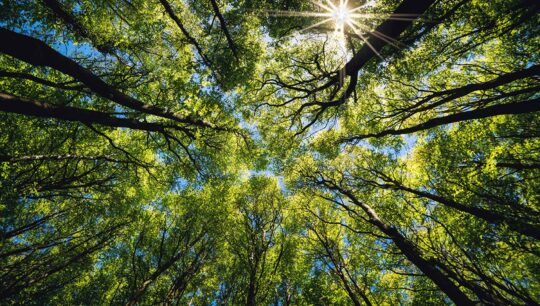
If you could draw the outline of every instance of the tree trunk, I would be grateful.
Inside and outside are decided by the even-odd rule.
[[[475,303],[464,293],[443,273],[439,269],[435,260],[428,260],[424,258],[417,247],[396,229],[383,221],[371,207],[361,202],[349,191],[337,186],[325,184],[329,188],[341,193],[351,200],[354,204],[360,207],[369,216],[369,222],[378,228],[382,232],[389,237],[405,256],[410,261],[438,286],[440,290],[444,292],[456,305],[474,305]]]
[[[381,187],[388,189],[399,189],[434,201],[457,210],[474,216],[484,220],[489,223],[498,224],[505,224],[511,229],[524,235],[540,240],[540,226],[536,224],[531,224],[519,219],[512,219],[505,215],[492,211],[481,208],[465,205],[455,201],[436,195],[430,193],[417,190],[398,184],[395,181],[394,184]]]
[[[251,271],[249,277],[248,293],[247,295],[246,306],[256,306],[256,271]]]
[[[9,94],[0,93],[0,111],[44,118],[51,118],[75,122],[80,122],[84,124],[91,125],[95,124],[117,128],[126,128],[154,132],[163,132],[166,128],[162,125],[157,123],[145,122],[132,119],[112,117],[109,114],[98,111],[90,110],[67,106],[58,106],[30,99],[13,96]]]
[[[81,82],[98,95],[125,107],[144,113],[166,118],[181,123],[202,127],[210,127],[215,128],[213,124],[200,120],[188,117],[182,117],[152,105],[148,105],[119,91],[105,82],[99,77],[69,58],[56,51],[38,39],[23,35],[0,27],[0,41],[4,41],[0,46],[0,52],[1,52],[28,63],[37,66],[46,66],[55,69],[68,75]]]
[[[409,134],[429,129],[448,124],[502,115],[522,114],[540,111],[540,98],[512,103],[495,105],[470,111],[458,113],[442,117],[435,118],[414,126],[396,130],[386,130],[376,133],[360,135],[345,138],[340,141],[342,143],[355,141],[370,138],[378,138],[391,135],[400,135]]]

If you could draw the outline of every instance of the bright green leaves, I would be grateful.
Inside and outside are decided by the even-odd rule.
[[[536,304],[539,299],[538,275],[540,127],[537,113],[528,113],[522,103],[538,99],[538,6],[532,1],[497,1],[459,0],[437,1],[421,15],[389,15],[404,3],[414,6],[427,1],[391,0],[371,1],[359,11],[364,27],[374,28],[393,18],[410,24],[396,39],[364,32],[360,34],[387,42],[381,51],[346,65],[360,50],[369,51],[364,38],[347,28],[343,42],[322,26],[295,33],[321,20],[314,18],[281,17],[277,11],[317,11],[316,4],[305,1],[202,0],[20,1],[1,3],[2,36],[7,38],[0,48],[0,128],[0,297],[6,304],[247,305],[450,305],[453,287],[468,300],[488,305]],[[26,57],[29,45],[38,47]],[[351,8],[365,3],[351,0]],[[362,67],[351,72],[350,65]]]

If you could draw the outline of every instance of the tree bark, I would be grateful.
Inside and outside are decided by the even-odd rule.
[[[0,93],[0,111],[44,118],[51,118],[75,122],[79,122],[87,125],[91,125],[95,124],[117,128],[127,128],[152,132],[159,132],[163,133],[167,127],[158,123],[144,122],[132,119],[112,117],[108,114],[99,111],[89,110],[66,106],[57,106],[35,100],[18,97],[3,93]],[[168,128],[176,128],[174,125]]]
[[[476,91],[485,91],[520,80],[536,76],[540,74],[540,65],[534,65],[525,69],[504,74],[492,80],[486,82],[471,84],[457,88],[445,90],[428,95],[410,107],[409,107],[404,111],[411,112],[411,111],[418,112],[428,110],[467,95]],[[419,107],[430,101],[441,96],[441,100],[423,107]]]
[[[386,130],[376,133],[358,135],[341,139],[339,143],[351,142],[369,138],[379,138],[392,135],[402,135],[409,134],[453,123],[502,115],[508,115],[530,113],[540,111],[540,98],[512,103],[495,105],[483,108],[432,119],[420,124],[406,128],[394,130]]]
[[[427,9],[437,0],[403,0],[390,17],[395,17],[397,18],[405,16],[411,20],[399,20],[387,19],[372,32],[366,40],[366,44],[362,47],[344,67],[346,76],[357,75],[360,69],[370,60],[376,56],[383,48],[389,44],[387,40],[396,40],[405,30],[411,26],[414,21],[427,11]],[[382,35],[386,40],[380,39]]]
[[[221,28],[226,37],[229,47],[235,56],[236,57],[238,57],[237,50],[236,46],[229,31],[225,20],[223,16],[220,12],[219,7],[216,1],[217,0],[210,0],[215,14],[218,18],[219,19]]]
[[[481,208],[469,206],[428,192],[425,192],[394,183],[393,185],[379,186],[388,189],[399,189],[434,201],[462,212],[469,214],[493,224],[504,224],[515,231],[533,238],[540,240],[540,226],[535,224],[531,224],[518,219],[511,219],[507,216],[503,215],[499,213]]]
[[[366,204],[361,202],[349,191],[325,181],[320,184],[322,184],[331,189],[339,192],[351,200],[351,202],[362,209],[369,216],[369,222],[390,238],[405,256],[410,261],[438,286],[440,290],[446,294],[456,305],[474,305],[475,303],[452,282],[437,266],[437,262],[433,259],[429,260],[423,257],[419,249],[396,229],[382,220],[372,208]]]
[[[121,92],[108,84],[90,71],[69,58],[56,51],[41,41],[37,39],[2,28],[0,28],[0,41],[4,41],[0,46],[0,52],[8,55],[36,66],[44,66],[49,67],[64,73],[74,78],[84,84],[91,90],[98,95],[130,109],[138,111],[142,113],[153,115],[172,120],[176,122],[206,128],[217,128],[212,124],[205,121],[193,118],[180,116],[162,109],[156,106],[146,104]]]
[[[248,292],[247,296],[246,305],[249,306],[256,306],[256,271],[255,273],[251,272],[249,278]]]

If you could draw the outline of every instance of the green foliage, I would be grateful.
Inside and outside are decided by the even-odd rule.
[[[10,1],[0,3],[0,158],[0,305],[453,305],[537,305],[540,301],[540,119],[539,110],[540,68],[539,3],[527,0],[405,0],[349,1],[349,7],[362,6],[361,33],[346,25],[343,41],[334,32],[332,23],[310,27],[321,20],[315,16],[283,16],[285,11],[322,12],[317,4],[309,1],[201,0],[77,0]],[[397,37],[381,26],[384,47],[373,53],[369,44],[382,38],[370,30],[395,19],[409,24]],[[405,3],[432,4],[421,14],[390,15]]]

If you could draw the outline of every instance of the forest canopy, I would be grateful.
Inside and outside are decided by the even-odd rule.
[[[0,2],[0,305],[521,305],[540,305],[540,0],[5,0]]]

